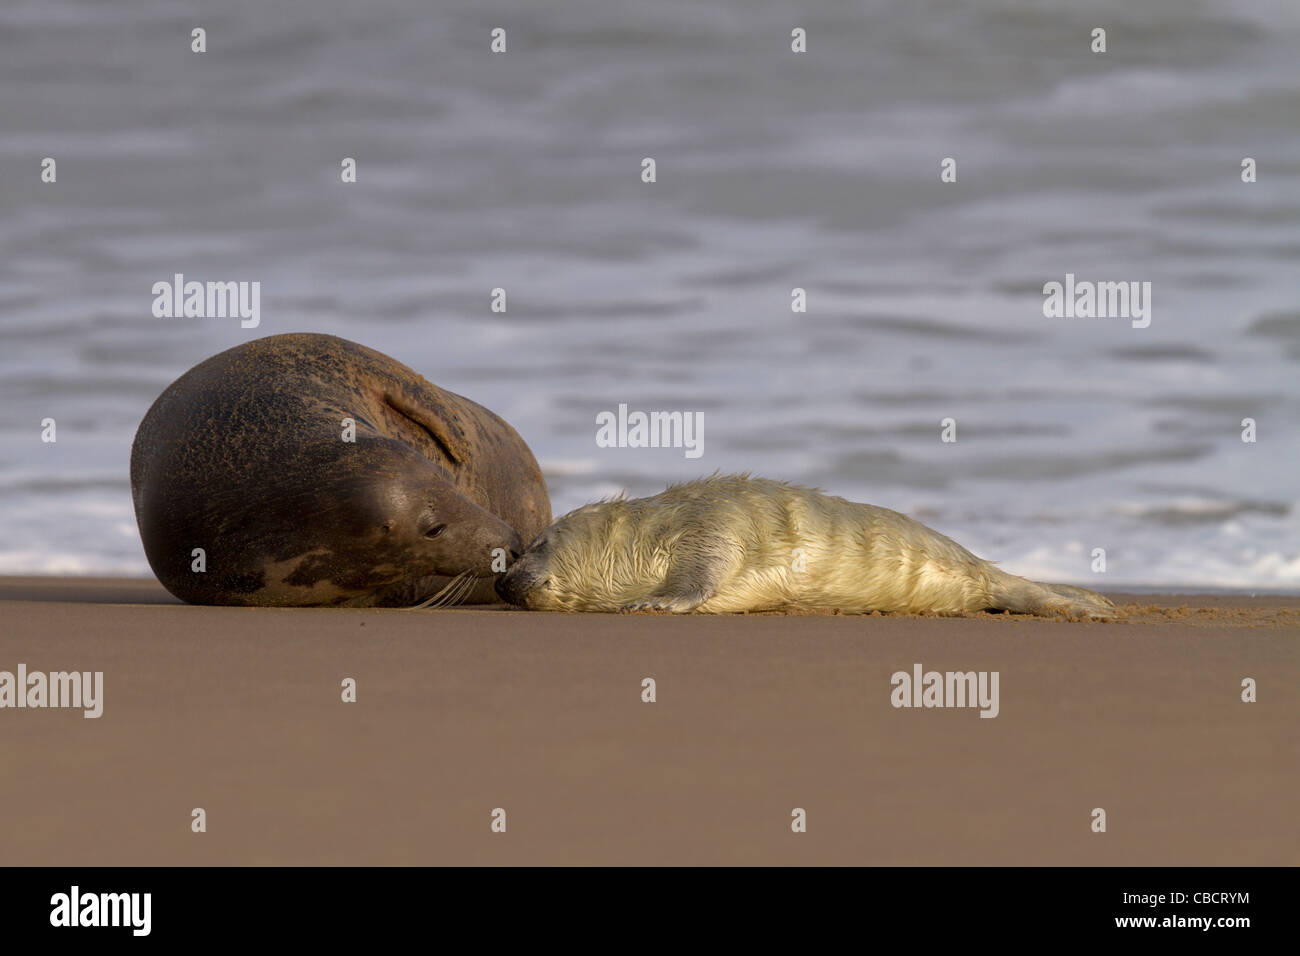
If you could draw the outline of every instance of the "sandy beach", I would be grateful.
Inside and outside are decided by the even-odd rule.
[[[0,859],[11,864],[947,864],[1292,865],[1300,863],[1295,794],[1300,787],[1300,598],[1111,595],[1126,611],[1120,622],[1076,623],[994,615],[960,618],[751,615],[723,617],[532,614],[499,607],[443,611],[226,609],[181,606],[153,581],[113,579],[0,578],[0,671],[103,671],[103,716],[93,720],[72,709],[0,709]],[[891,673],[923,669],[999,672],[999,714],[986,720],[971,708],[897,708],[891,705]],[[206,810],[207,832],[191,833],[192,809]],[[357,702],[341,702],[341,681],[355,678]],[[1240,701],[1246,677],[1258,682],[1258,702]],[[807,833],[791,832],[793,809],[806,810]],[[1107,832],[1091,832],[1092,810],[1106,810]],[[506,833],[490,829],[496,808],[506,810]],[[655,680],[655,702],[642,702],[642,680]]]

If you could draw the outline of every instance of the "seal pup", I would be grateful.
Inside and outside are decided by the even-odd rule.
[[[491,580],[551,519],[544,477],[527,445],[505,421],[470,400],[435,386],[404,365],[372,349],[326,334],[286,334],[257,339],[208,358],[170,385],[147,412],[135,436],[131,459],[132,499],[147,558],[163,586],[180,599],[197,604],[410,606],[445,591],[445,600],[496,601]]]
[[[643,499],[618,498],[584,506],[555,521],[497,582],[498,593],[508,602],[527,609],[581,611],[651,611],[717,613],[775,610],[965,614],[989,609],[1031,614],[1112,617],[1116,609],[1105,597],[1081,588],[1040,584],[1002,571],[949,539],[896,511],[849,501],[792,484],[742,475],[713,477],[672,486],[661,494]]]

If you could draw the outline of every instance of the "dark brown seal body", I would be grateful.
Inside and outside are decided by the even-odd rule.
[[[493,601],[491,576],[550,522],[550,502],[541,472],[527,445],[507,423],[475,402],[438,388],[401,363],[374,350],[334,336],[302,333],[264,337],[213,356],[183,375],[154,402],[136,433],[131,460],[131,484],[136,515],[148,560],[163,585],[189,603],[251,605],[405,605],[428,599],[460,574],[480,578],[467,599]],[[355,442],[344,441],[345,418],[355,421]],[[195,549],[202,549],[205,570],[197,571]]]

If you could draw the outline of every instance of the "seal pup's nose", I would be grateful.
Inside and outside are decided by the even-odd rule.
[[[512,576],[508,570],[507,572],[498,576],[495,583],[495,589],[497,594],[508,603],[518,606],[522,606],[521,602],[523,596],[517,584],[517,576]],[[512,562],[518,558],[518,554],[512,554]]]

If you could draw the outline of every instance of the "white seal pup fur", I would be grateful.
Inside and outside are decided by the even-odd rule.
[[[1041,584],[1005,572],[946,537],[900,513],[768,479],[718,475],[673,486],[652,498],[618,498],[581,507],[550,524],[498,581],[497,592],[508,602],[527,609],[601,612],[640,611],[723,613],[773,610],[966,614],[986,610],[1096,618],[1115,617],[1115,606],[1102,595],[1077,587]]]

